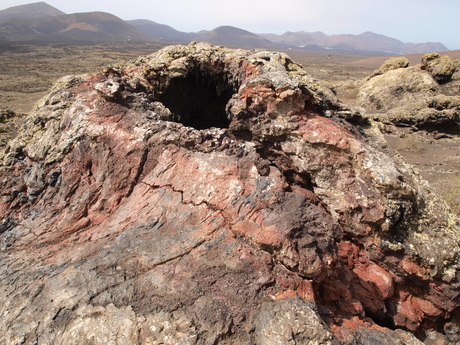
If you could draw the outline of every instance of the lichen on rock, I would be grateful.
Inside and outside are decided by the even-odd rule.
[[[435,79],[435,80],[441,84],[448,82],[452,79],[452,77],[456,70],[455,64],[452,58],[448,56],[441,56],[437,53],[428,53],[423,56],[421,61],[422,69],[426,69]]]
[[[387,60],[386,60],[382,66],[369,75],[366,79],[366,81],[371,79],[376,76],[381,75],[389,71],[398,69],[403,68],[407,68],[409,65],[409,60],[405,57],[392,57]]]
[[[339,102],[331,91],[314,80],[284,53],[236,50],[196,42],[186,46],[171,46],[151,55],[105,69],[97,73],[62,78],[28,116],[18,136],[7,145],[1,167],[0,265],[2,318],[0,338],[2,344],[110,342],[142,344],[159,342],[193,344],[299,344],[304,343],[355,344],[364,339],[381,339],[384,344],[396,341],[418,342],[398,327],[420,334],[428,327],[440,331],[458,314],[459,226],[444,204],[407,164],[372,145],[364,130],[345,120],[355,115],[355,110]]]
[[[367,110],[366,118],[377,120],[384,123],[399,126],[409,126],[418,129],[450,133],[458,133],[460,129],[460,114],[458,104],[458,85],[460,78],[458,71],[460,64],[460,60],[445,56],[441,56],[437,53],[424,54],[420,65],[407,67],[404,58],[391,58],[367,78],[363,82],[359,89],[357,102]],[[396,61],[401,61],[399,65]]]

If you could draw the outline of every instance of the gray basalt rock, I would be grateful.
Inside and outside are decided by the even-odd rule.
[[[1,162],[0,237],[0,344],[355,344],[360,339],[379,339],[381,344],[418,343],[408,333],[392,330],[396,326],[421,335],[426,328],[443,332],[459,308],[459,225],[444,203],[405,163],[369,144],[365,128],[355,127],[343,119],[353,117],[353,110],[337,102],[332,92],[314,81],[284,53],[236,50],[195,42],[188,46],[170,46],[156,53],[93,74],[64,77],[27,117],[18,136],[7,145]]]
[[[296,344],[311,344],[338,345],[339,343],[315,311],[300,300],[290,299],[271,302],[265,302],[261,306],[255,322],[255,343],[258,345],[273,345]]]

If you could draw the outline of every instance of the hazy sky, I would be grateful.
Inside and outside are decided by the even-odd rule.
[[[459,26],[460,0],[232,0],[228,1],[208,0],[123,0],[119,1],[109,0],[46,0],[45,2],[67,13],[98,11],[109,12],[123,19],[147,19],[160,23],[169,25],[180,31],[193,32],[201,30],[210,30],[221,25],[231,25],[256,33],[275,33],[280,34],[286,31],[322,31],[328,34],[338,34],[342,33],[359,34],[366,31],[370,31],[399,39],[404,42],[420,43],[429,41],[442,43],[450,49],[460,49],[460,30]],[[28,0],[0,0],[0,9],[35,2]]]

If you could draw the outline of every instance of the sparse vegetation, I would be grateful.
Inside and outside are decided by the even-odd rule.
[[[460,216],[460,175],[456,175],[456,176],[443,179],[438,185],[438,189],[440,193],[452,209],[454,213]]]

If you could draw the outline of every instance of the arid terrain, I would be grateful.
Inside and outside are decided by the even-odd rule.
[[[0,142],[2,147],[0,215],[0,344],[126,344],[177,343],[194,345],[229,344],[299,344],[318,343],[327,345],[454,344],[460,343],[460,220],[447,206],[446,199],[458,215],[458,175],[460,60],[433,53],[424,55],[416,66],[403,56],[390,58],[347,53],[289,50],[288,55],[272,51],[234,49],[202,42],[161,48],[153,43],[9,46],[2,50]]]
[[[21,115],[28,113],[39,99],[45,95],[56,80],[62,76],[93,72],[101,68],[124,61],[134,59],[139,56],[152,53],[162,47],[159,43],[89,43],[76,45],[50,44],[11,44],[0,47],[0,108],[5,118],[6,110],[14,112],[16,116],[3,125],[0,139],[4,141],[16,133],[15,128],[20,122]],[[423,178],[429,181],[448,202],[457,214],[460,214],[460,140],[458,136],[432,131],[417,131],[409,127],[392,127],[384,130],[389,150],[395,150],[418,169]],[[323,51],[290,50],[285,52],[297,62],[303,65],[308,73],[336,91],[341,101],[355,105],[358,84],[386,61],[389,56],[375,56],[363,54],[334,52],[330,54]],[[407,56],[412,66],[418,64],[424,54],[415,54]],[[458,58],[459,52],[455,51],[448,54]]]
[[[17,113],[28,113],[32,108],[33,104],[43,96],[57,79],[63,76],[71,74],[79,74],[93,72],[97,69],[152,53],[163,46],[156,43],[89,43],[80,45],[42,44],[19,44],[0,47],[0,54],[2,63],[0,67],[0,107],[10,109]],[[358,80],[364,78],[381,65],[377,62],[369,64],[365,62],[372,56],[342,53],[327,54],[323,52],[291,50],[286,52],[296,61],[304,65],[310,74],[320,80],[330,82],[349,80]],[[353,63],[360,60],[364,61],[362,65],[354,65]]]
[[[102,11],[67,13],[43,1],[0,9],[0,345],[83,344],[291,345],[310,344],[333,345],[460,345],[460,51],[451,51],[441,42],[410,43],[370,31],[355,35],[303,31],[259,34],[228,25],[188,33],[148,19],[126,20]],[[411,16],[434,32],[449,26],[444,12],[428,11],[425,19],[410,7]],[[359,24],[359,19],[345,22],[347,6],[334,21],[329,10],[323,24]],[[131,4],[128,9],[141,10],[134,18],[157,17],[165,20],[169,16]],[[285,6],[290,28],[294,11],[304,19],[314,8]],[[203,10],[195,5],[184,21],[173,12],[175,23],[198,19]],[[272,25],[264,9],[245,7],[245,11]],[[398,36],[409,27],[411,34],[424,34],[404,18],[404,28],[390,27]],[[382,20],[384,12],[374,7],[371,12]],[[226,17],[235,8],[244,20],[238,5],[224,11]],[[391,9],[389,23],[397,19]],[[406,14],[399,3],[396,12]]]
[[[141,43],[137,44],[123,43],[103,43],[99,44],[82,44],[78,45],[42,44],[24,44],[0,46],[1,63],[0,68],[0,105],[2,109],[8,108],[18,113],[26,113],[30,111],[34,103],[44,95],[58,78],[71,74],[79,74],[91,72],[101,67],[127,60],[156,51],[160,46],[154,43]]]

